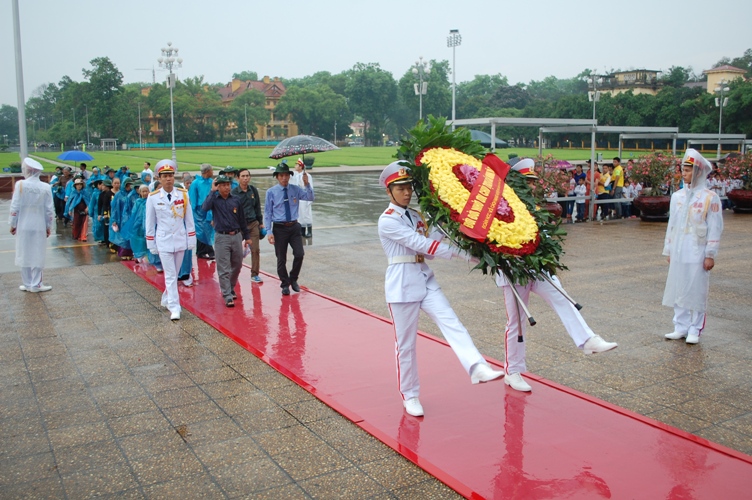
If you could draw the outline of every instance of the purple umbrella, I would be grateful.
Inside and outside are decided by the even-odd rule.
[[[291,156],[302,155],[340,149],[330,142],[316,136],[298,135],[283,140],[277,145],[269,156],[270,158],[277,159]]]

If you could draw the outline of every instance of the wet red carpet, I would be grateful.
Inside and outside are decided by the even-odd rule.
[[[181,305],[281,372],[353,422],[466,497],[483,498],[642,498],[691,499],[710,498],[749,498],[752,487],[752,458],[532,375],[528,376],[533,393],[519,393],[498,382],[473,386],[448,345],[426,334],[419,337],[421,400],[427,416],[419,419],[404,414],[397,386],[392,325],[383,318],[309,290],[283,297],[277,279],[265,276],[266,283],[251,285],[248,270],[244,269],[235,309],[227,309],[221,299],[214,264],[200,259],[193,271],[200,281],[192,288],[181,287]],[[123,263],[162,291],[164,278],[151,268],[128,262]]]

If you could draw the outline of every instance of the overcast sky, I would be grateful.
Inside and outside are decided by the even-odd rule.
[[[674,65],[690,67],[698,74],[724,56],[736,57],[752,46],[749,26],[752,19],[752,1],[737,0],[715,3],[696,0],[631,0],[598,2],[578,0],[497,0],[445,1],[379,0],[371,2],[327,0],[226,0],[220,1],[174,0],[19,0],[26,100],[39,85],[58,81],[65,75],[82,82],[82,71],[94,57],[108,56],[123,74],[125,82],[150,82],[162,47],[170,40],[184,60],[180,78],[202,75],[209,83],[228,82],[235,71],[252,70],[263,76],[300,77],[324,70],[337,74],[357,63],[377,62],[397,79],[419,58],[452,61],[452,51],[445,42],[450,29],[459,29],[463,41],[456,51],[457,82],[467,81],[479,74],[504,74],[512,84],[553,76],[569,79],[587,68],[599,70],[644,68],[664,71]],[[12,0],[0,2],[0,104],[17,105],[15,74]],[[164,79],[164,73],[156,72],[157,80]]]

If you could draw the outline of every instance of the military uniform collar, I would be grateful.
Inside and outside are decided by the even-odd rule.
[[[409,208],[403,208],[395,204],[390,202],[388,210],[391,210],[396,213],[400,216],[403,216],[404,214]]]

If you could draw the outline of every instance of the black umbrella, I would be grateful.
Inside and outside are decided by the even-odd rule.
[[[318,137],[305,135],[299,135],[282,140],[273,150],[269,157],[275,159],[298,155],[321,152],[340,149],[330,142]]]

